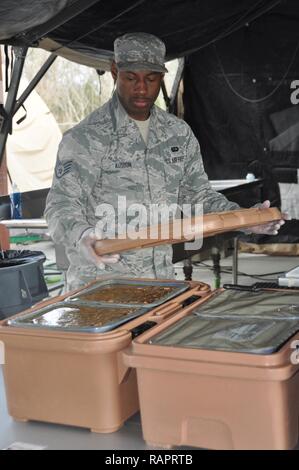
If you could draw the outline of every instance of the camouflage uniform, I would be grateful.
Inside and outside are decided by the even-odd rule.
[[[223,196],[212,189],[204,171],[199,145],[189,126],[182,120],[154,106],[151,113],[148,143],[146,147],[136,123],[130,119],[120,103],[116,93],[111,100],[65,134],[60,145],[53,184],[48,196],[45,214],[54,242],[65,244],[70,264],[68,280],[72,289],[102,275],[169,278],[174,278],[172,262],[172,248],[167,245],[122,253],[120,262],[113,265],[107,265],[103,271],[85,263],[78,255],[76,245],[83,231],[90,227],[95,227],[97,220],[95,214],[96,206],[101,203],[108,203],[116,207],[118,195],[127,197],[127,205],[137,202],[146,205],[153,203],[169,204],[202,203],[205,212],[213,212],[238,208],[238,205],[230,202]]]
[[[225,197],[212,190],[204,170],[198,142],[186,123],[154,106],[151,111],[148,141],[146,146],[137,125],[127,114],[115,93],[111,100],[84,120],[78,125],[66,133],[60,145],[53,184],[48,196],[45,214],[53,240],[66,246],[66,250],[70,263],[68,274],[68,283],[70,288],[74,288],[102,275],[171,278],[175,277],[172,262],[172,247],[167,245],[122,253],[119,263],[106,265],[103,270],[89,264],[78,254],[78,242],[85,229],[96,227],[97,219],[94,212],[100,203],[109,203],[116,209],[119,196],[126,196],[127,206],[133,203],[150,204],[191,204],[202,203],[206,212],[220,211],[238,208],[236,204],[227,201]],[[144,33],[129,33],[114,41],[115,61],[119,70],[148,70],[165,73],[165,45],[158,37]]]

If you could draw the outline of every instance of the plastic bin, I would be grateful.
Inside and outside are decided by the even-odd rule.
[[[120,428],[125,420],[138,411],[139,405],[135,370],[123,364],[121,351],[130,345],[132,338],[139,335],[148,328],[154,328],[189,303],[208,294],[210,288],[203,283],[191,282],[188,291],[117,328],[106,333],[58,331],[52,329],[9,326],[7,320],[0,322],[0,340],[4,342],[6,363],[3,367],[8,409],[11,416],[18,420],[34,420],[85,427],[95,432],[107,433],[115,431]],[[30,312],[25,312],[8,319],[11,322]],[[49,301],[38,306],[50,305]],[[36,307],[31,313],[37,311]]]
[[[44,279],[43,268],[43,263],[46,257],[42,252],[25,250],[20,251],[16,250],[0,251],[0,320],[21,311],[48,296],[48,290]]]
[[[209,345],[199,350],[191,341],[186,348],[183,338],[180,344],[166,344],[170,339],[169,332],[180,323],[192,315],[194,311],[199,312],[217,293],[193,304],[155,328],[133,341],[131,346],[123,352],[124,361],[127,366],[136,368],[142,425],[144,439],[148,444],[167,448],[183,445],[214,449],[293,449],[298,441],[299,397],[299,358],[296,354],[296,347],[299,343],[299,333],[294,334],[270,355],[267,348],[260,347],[267,354],[259,354],[256,350],[251,353],[208,349]],[[219,319],[219,312],[213,317],[212,308],[208,317],[216,326]],[[240,315],[237,319],[234,311],[235,321],[246,322],[247,318]],[[299,300],[299,292],[294,292],[294,304]],[[249,303],[253,294],[247,293]],[[227,315],[231,322],[233,315]]]

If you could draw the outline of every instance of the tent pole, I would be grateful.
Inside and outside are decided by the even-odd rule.
[[[13,71],[9,88],[4,109],[6,114],[6,119],[4,119],[0,132],[0,166],[4,155],[4,152],[8,134],[12,132],[12,120],[16,103],[16,99],[20,81],[22,74],[25,58],[27,53],[28,47],[15,47],[13,48],[15,55],[15,61]]]
[[[175,108],[175,104],[180,84],[183,75],[184,67],[185,63],[184,58],[180,58],[179,60],[178,58],[178,67],[174,80],[172,88],[170,93],[169,100],[169,111],[170,113],[174,113]]]
[[[161,83],[161,88],[163,96],[166,106],[168,113],[169,111],[169,105],[170,103],[164,79],[163,79]]]
[[[2,163],[0,167],[0,195],[4,195],[8,193],[7,172],[7,167],[5,150],[4,153]],[[2,56],[1,45],[0,48],[0,102],[1,112],[4,108],[3,107],[4,100],[3,91],[4,91],[2,73]],[[1,128],[1,124],[0,122],[0,126]],[[1,116],[0,119],[1,121]]]
[[[14,109],[13,114],[15,114],[23,104],[27,98],[31,93],[46,73],[50,67],[57,57],[55,54],[51,54],[31,81],[28,85],[27,87],[19,98],[16,102]]]

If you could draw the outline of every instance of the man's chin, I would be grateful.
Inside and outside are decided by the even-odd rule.
[[[131,112],[128,114],[135,119],[145,120],[149,117],[151,108],[147,106],[148,107],[142,108],[136,107],[132,108]]]

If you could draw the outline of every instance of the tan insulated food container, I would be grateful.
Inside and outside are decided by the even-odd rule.
[[[299,407],[299,355],[298,351],[299,341],[299,292],[292,291],[294,297],[289,299],[290,305],[286,308],[282,307],[285,301],[282,292],[267,292],[268,297],[256,308],[257,296],[266,294],[241,293],[248,296],[249,314],[242,317],[241,310],[226,298],[222,310],[211,303],[218,299],[219,291],[215,292],[191,305],[133,342],[123,353],[125,365],[136,368],[142,425],[144,439],[148,444],[167,448],[183,445],[214,449],[291,449],[296,446],[298,439]],[[192,333],[191,324],[200,320],[205,327]],[[268,304],[273,294],[277,305],[273,315]],[[179,325],[185,325],[182,335]],[[236,331],[236,320],[241,328]],[[249,339],[252,343],[250,353]],[[225,322],[226,328],[220,325]]]
[[[139,409],[135,369],[125,366],[122,360],[121,351],[130,345],[133,337],[143,332],[146,328],[155,327],[189,303],[208,294],[209,286],[199,282],[188,282],[190,289],[163,304],[148,311],[142,315],[110,331],[103,333],[87,331],[73,331],[62,328],[25,325],[9,325],[7,320],[0,322],[0,340],[4,342],[5,350],[5,364],[3,368],[7,402],[9,414],[14,418],[21,421],[34,420],[78,426],[89,428],[93,431],[106,433],[115,431],[121,427],[124,421]],[[60,297],[48,302],[41,303],[35,308],[9,318],[10,323],[16,322],[22,318],[34,317],[35,312],[64,299]],[[151,280],[152,283],[162,285],[164,281]],[[180,285],[179,281],[168,281]]]

